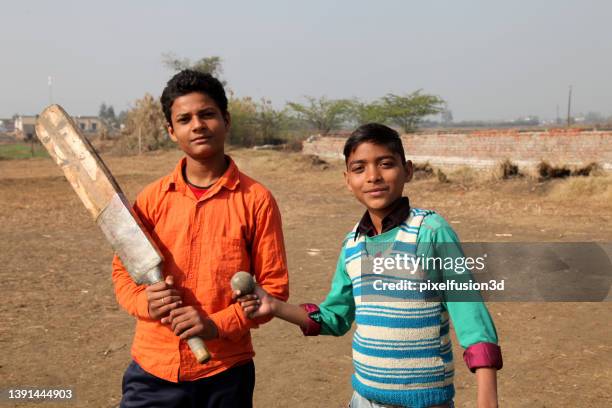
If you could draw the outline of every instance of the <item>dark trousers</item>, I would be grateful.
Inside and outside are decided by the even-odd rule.
[[[142,408],[146,407],[173,408],[251,408],[255,379],[255,368],[252,360],[245,364],[238,365],[216,375],[198,380],[175,383],[158,378],[144,371],[136,362],[132,361],[124,374],[122,387],[123,395],[120,406],[122,408]]]

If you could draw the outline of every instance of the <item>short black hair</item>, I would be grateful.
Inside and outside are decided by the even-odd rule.
[[[349,157],[357,148],[360,144],[367,142],[387,147],[391,152],[400,156],[402,164],[406,163],[405,155],[402,142],[398,132],[391,128],[382,124],[376,123],[369,123],[360,126],[355,130],[353,131],[345,143],[343,151],[345,158],[345,162],[348,164]]]
[[[171,115],[171,107],[176,98],[190,93],[197,92],[203,93],[214,100],[224,116],[227,115],[228,102],[223,85],[218,79],[207,73],[187,69],[181,71],[172,77],[168,82],[162,93],[160,100],[162,106],[163,112],[168,124],[172,126]]]

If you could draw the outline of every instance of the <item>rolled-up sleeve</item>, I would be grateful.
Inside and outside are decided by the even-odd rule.
[[[443,293],[443,305],[448,311],[460,344],[464,349],[464,360],[469,369],[473,372],[478,368],[485,367],[502,368],[503,362],[495,326],[486,306],[478,291],[470,291],[469,293],[458,295],[454,293],[450,296],[451,300],[463,296],[469,297],[469,301],[447,301],[448,293]],[[428,223],[423,230],[422,246],[426,248],[427,257],[436,257],[444,259],[456,259],[465,257],[459,239],[454,231],[442,217],[435,214],[425,218]],[[456,270],[446,268],[438,271],[427,271],[446,282],[453,280],[460,282],[467,282],[474,279],[468,269]],[[453,262],[452,265],[464,265],[459,262]]]
[[[355,304],[352,289],[352,283],[345,268],[344,247],[339,257],[329,293],[324,301],[316,308],[307,309],[312,320],[320,325],[320,332],[316,334],[316,325],[311,325],[305,329],[309,330],[308,335],[314,335],[319,334],[326,335],[341,336],[349,331],[355,318]]]

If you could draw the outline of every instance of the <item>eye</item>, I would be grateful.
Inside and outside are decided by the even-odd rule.
[[[178,123],[185,124],[189,122],[189,118],[184,116],[177,119],[177,121]]]
[[[394,167],[395,163],[392,161],[384,161],[380,163],[383,168],[390,168]]]
[[[351,171],[355,173],[360,173],[364,171],[364,166],[355,166],[351,168]]]

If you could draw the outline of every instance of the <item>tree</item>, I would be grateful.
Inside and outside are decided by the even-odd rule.
[[[255,118],[257,110],[257,106],[251,97],[236,98],[230,93],[228,105],[228,109],[231,114],[231,124],[228,142],[233,145],[250,146],[255,144],[256,129],[255,124]]]
[[[250,97],[236,98],[230,95],[228,110],[230,111],[232,122],[228,141],[231,144],[245,146],[252,146],[258,144],[275,144],[281,142],[280,136],[287,123],[287,116],[284,110],[277,110],[273,108],[271,101],[264,98],[258,103],[254,101]]]
[[[383,105],[378,101],[376,101],[369,103],[362,102],[357,99],[351,100],[350,116],[357,126],[364,124],[376,122],[380,123],[384,123],[386,119]]]
[[[187,58],[178,58],[174,53],[164,53],[162,56],[162,63],[168,68],[177,72],[182,70],[189,69],[204,73],[210,74],[216,78],[218,78],[223,74],[222,64],[222,60],[219,56],[205,57],[193,62]],[[224,86],[226,85],[226,81],[221,81]]]
[[[421,89],[403,96],[392,94],[388,94],[382,98],[382,104],[385,115],[389,122],[397,126],[401,127],[404,132],[414,132],[423,118],[429,115],[440,113],[443,108],[444,101],[438,96],[421,93]]]
[[[307,96],[308,104],[301,104],[293,102],[287,102],[289,108],[296,112],[299,117],[303,119],[316,129],[322,134],[325,135],[334,130],[339,128],[350,116],[352,105],[351,101],[346,99],[330,100],[324,97],[318,99]]]
[[[143,98],[135,101],[134,107],[127,112],[123,134],[123,139],[126,145],[127,150],[132,151],[137,150],[138,152],[156,150],[168,144],[169,140],[166,129],[166,123],[160,102],[151,95],[147,93]]]
[[[279,142],[280,138],[280,133],[286,122],[286,113],[282,110],[275,110],[272,105],[270,100],[262,98],[260,103],[257,106],[254,120],[257,130],[259,141],[263,144],[275,144]]]
[[[440,113],[441,117],[441,122],[442,124],[447,126],[453,123],[453,115],[451,110],[449,109],[447,104],[444,104],[444,106]]]
[[[119,127],[119,122],[115,114],[114,109],[112,105],[107,105],[103,102],[100,107],[98,116],[102,122],[108,130],[115,129]]]

